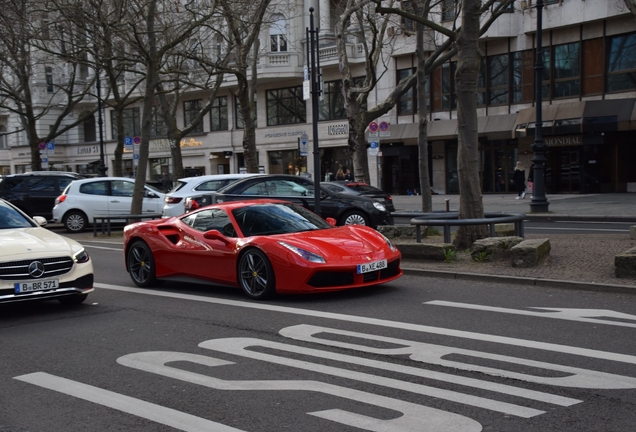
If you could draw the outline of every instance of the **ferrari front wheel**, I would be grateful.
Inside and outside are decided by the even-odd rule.
[[[138,240],[133,243],[129,249],[127,258],[128,270],[132,280],[138,287],[149,287],[156,284],[156,273],[154,257],[149,247],[144,241]]]
[[[275,294],[275,281],[273,268],[266,255],[258,249],[249,249],[240,258],[238,269],[238,278],[240,286],[246,295],[253,299],[259,300],[269,298]]]

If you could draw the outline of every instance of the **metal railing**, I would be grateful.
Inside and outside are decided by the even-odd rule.
[[[490,226],[490,236],[495,237],[495,225],[503,223],[514,223],[515,231],[515,235],[524,238],[524,232],[523,222],[525,218],[525,214],[517,213],[491,212],[484,213],[485,218],[465,219],[459,219],[459,212],[435,212],[431,213],[422,213],[411,219],[410,224],[416,226],[416,242],[421,243],[421,226],[443,226],[444,232],[444,243],[450,243],[451,239],[451,233],[450,228],[453,226],[463,226],[486,225]]]

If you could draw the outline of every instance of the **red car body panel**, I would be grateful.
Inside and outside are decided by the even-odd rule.
[[[124,231],[124,250],[127,255],[128,247],[135,239],[141,239],[149,245],[155,260],[156,275],[158,279],[190,277],[215,283],[239,287],[237,276],[237,265],[241,252],[249,248],[257,248],[266,254],[274,270],[277,293],[308,293],[334,291],[375,285],[392,281],[403,275],[400,267],[401,255],[398,250],[392,250],[383,236],[374,229],[366,226],[354,225],[294,233],[244,237],[232,213],[233,209],[255,204],[282,202],[275,200],[258,200],[246,202],[225,202],[200,209],[218,208],[225,210],[236,230],[238,237],[222,237],[218,240],[205,238],[204,233],[189,226],[176,217],[135,223],[127,226]],[[357,274],[356,266],[386,259],[392,271],[377,271],[375,278],[369,273]],[[306,260],[279,243],[280,240],[323,257],[327,263],[316,263]],[[329,283],[332,279],[340,282]]]

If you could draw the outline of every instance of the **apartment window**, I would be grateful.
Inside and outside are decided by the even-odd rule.
[[[397,105],[398,115],[410,115],[414,114],[417,110],[417,98],[416,83],[413,84],[400,98]],[[407,78],[417,72],[415,68],[410,68],[408,69],[397,70],[397,81],[398,83],[403,79]]]
[[[217,97],[214,101],[210,111],[210,119],[211,131],[215,131],[228,130],[228,116],[227,97],[223,96],[221,97]]]
[[[543,69],[542,74],[542,97],[545,101],[545,99],[550,99],[551,97],[551,47],[543,47],[542,50]]]
[[[47,93],[51,94],[54,93],[54,85],[53,72],[53,68],[51,67],[46,67],[45,69],[46,77]]]
[[[503,12],[506,13],[514,13],[514,5],[513,3],[509,3],[509,4],[505,6]],[[495,1],[493,4],[493,11],[498,9],[503,2],[499,1]]]
[[[239,98],[235,98],[235,110],[236,128],[239,129],[243,129],[244,127],[244,123],[242,113],[240,107],[240,103],[238,99]],[[257,125],[257,103],[256,98],[253,103],[253,107],[255,119],[255,125]]]
[[[614,92],[628,90],[636,88],[636,34],[629,34],[616,36],[609,39],[609,47],[607,57],[607,92]]]
[[[191,124],[202,109],[202,99],[196,99],[198,100],[184,101],[184,123],[186,126]],[[194,133],[202,133],[204,130],[202,121],[200,121],[194,128],[192,131]]]
[[[7,149],[8,147],[7,143],[6,130],[6,126],[2,125],[0,125],[0,149]]]
[[[477,81],[477,105],[482,106],[486,105],[486,81],[487,79],[486,58],[482,56],[480,63],[480,68]]]
[[[324,97],[319,106],[319,121],[328,120],[347,119],[347,113],[344,106],[344,97],[342,91],[342,80],[337,80],[335,81],[325,82],[323,87]]]
[[[578,96],[580,93],[580,42],[554,46],[554,65],[553,98]]]
[[[534,69],[533,54],[531,50],[526,50],[512,53],[512,103],[516,103],[529,102],[533,101],[534,97],[533,91],[534,87]]]
[[[167,136],[167,123],[164,118],[161,108],[158,106],[152,106],[152,119],[151,132],[152,136]]]
[[[276,14],[272,16],[272,23],[270,26],[270,47],[271,52],[287,52],[286,29],[286,20],[284,16],[280,14]]]
[[[457,0],[443,0],[442,5],[442,21],[450,21],[456,18],[456,4]]]
[[[445,110],[455,109],[456,107],[455,73],[456,72],[457,62],[450,62],[442,65],[441,88],[442,108]]]
[[[301,123],[306,123],[306,105],[303,99],[302,86],[288,88],[271,90],[266,91],[267,109],[267,126]]]
[[[124,135],[130,137],[141,136],[140,123],[140,108],[136,107],[135,108],[131,108],[123,110],[123,115]],[[117,136],[117,121],[116,112],[111,110],[111,117],[112,137],[114,140]]]
[[[492,56],[488,58],[489,70],[488,68],[489,94],[489,105],[507,104],[509,100],[509,54],[503,54],[502,55]]]

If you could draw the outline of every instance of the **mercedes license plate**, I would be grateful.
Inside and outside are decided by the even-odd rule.
[[[360,274],[366,273],[374,271],[381,270],[387,267],[387,260],[381,260],[379,261],[357,265],[357,273]]]
[[[43,280],[28,282],[19,282],[14,284],[14,289],[15,293],[24,293],[29,292],[46,290],[55,289],[59,288],[59,279],[46,279],[48,280]]]

